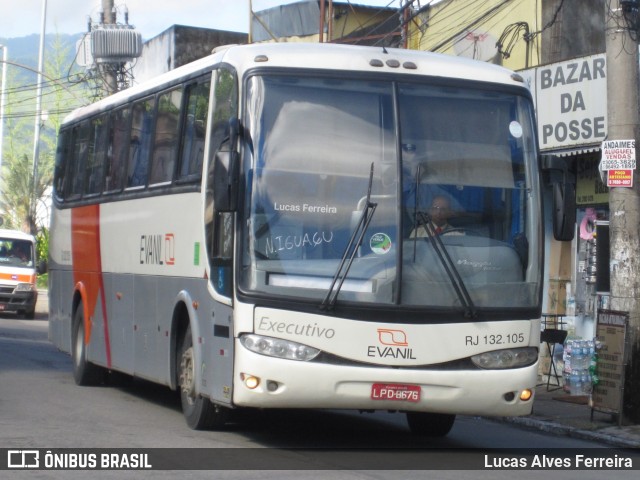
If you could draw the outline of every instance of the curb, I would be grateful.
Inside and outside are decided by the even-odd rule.
[[[585,430],[561,424],[551,421],[528,417],[504,417],[500,419],[492,418],[487,418],[490,420],[518,425],[527,428],[534,429],[558,435],[564,435],[569,437],[606,443],[612,446],[622,448],[640,448],[640,441],[623,438],[618,436],[595,431]]]

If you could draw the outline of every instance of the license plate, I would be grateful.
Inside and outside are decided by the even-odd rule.
[[[6,307],[6,305],[4,304],[0,304],[0,311],[4,311]]]
[[[421,391],[421,387],[416,385],[394,384],[381,384],[377,383],[372,385],[371,394],[371,399],[376,400],[381,400],[404,401],[416,403],[420,401]]]

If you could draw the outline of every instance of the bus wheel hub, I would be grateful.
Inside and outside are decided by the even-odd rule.
[[[179,383],[182,391],[187,397],[192,404],[195,399],[195,381],[193,355],[193,348],[191,347],[183,353],[181,360]]]

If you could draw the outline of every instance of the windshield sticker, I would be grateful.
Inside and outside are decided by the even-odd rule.
[[[383,233],[375,233],[370,239],[370,247],[372,252],[379,255],[386,254],[391,249],[392,243],[391,238],[387,234]]]
[[[521,138],[523,134],[523,130],[521,125],[520,123],[516,121],[512,121],[509,126],[509,129],[512,136],[516,138]]]
[[[311,205],[306,203],[301,205],[297,204],[285,204],[274,202],[274,211],[297,212],[311,213],[330,214],[337,214],[338,210],[336,207],[328,205]]]
[[[266,251],[267,255],[271,255],[277,252],[288,251],[308,247],[317,247],[323,244],[329,244],[333,242],[333,232],[322,231],[318,231],[313,233],[306,233],[302,235],[282,235],[267,237],[266,240]]]

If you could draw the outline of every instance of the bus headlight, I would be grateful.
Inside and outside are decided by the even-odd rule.
[[[34,291],[36,290],[36,286],[34,284],[26,283],[21,283],[17,284],[14,290],[14,292],[27,292]]]
[[[244,347],[253,352],[260,354],[279,358],[303,361],[309,361],[315,358],[321,352],[318,349],[294,342],[280,339],[253,334],[245,334],[240,337],[240,341]]]
[[[517,348],[498,350],[475,355],[471,357],[472,362],[477,366],[484,369],[505,369],[525,367],[534,364],[538,357],[538,350],[534,347]]]

